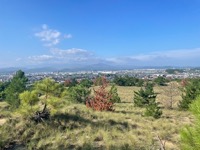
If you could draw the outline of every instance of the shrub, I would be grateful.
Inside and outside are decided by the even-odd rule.
[[[81,103],[85,103],[89,96],[91,92],[88,88],[83,86],[84,85],[77,85],[75,86],[74,86],[70,88],[69,88],[68,92],[69,90],[68,94],[69,92],[69,97],[71,101]]]
[[[86,106],[92,108],[93,110],[102,111],[113,111],[113,104],[111,101],[110,103],[111,95],[110,93],[106,91],[107,83],[106,78],[104,77],[102,77],[102,85],[96,90],[94,90],[94,97],[91,98],[86,101]]]

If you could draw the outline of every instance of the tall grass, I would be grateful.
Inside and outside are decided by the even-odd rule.
[[[81,149],[86,150],[90,149],[115,150],[150,150],[159,149],[159,142],[156,136],[158,136],[164,141],[166,141],[166,149],[171,149],[178,150],[180,143],[179,130],[186,124],[191,124],[194,118],[187,112],[182,112],[175,109],[170,110],[170,109],[163,108],[163,115],[160,119],[156,119],[149,117],[144,117],[143,115],[144,109],[135,107],[132,102],[133,96],[133,91],[140,88],[134,87],[118,87],[119,96],[121,97],[122,103],[116,103],[114,106],[115,112],[99,112],[86,108],[86,106],[82,104],[69,104],[61,109],[48,121],[37,124],[31,121],[23,119],[19,114],[5,115],[0,119],[6,119],[6,123],[0,124],[0,149],[4,147],[8,147],[24,149]],[[0,108],[1,110],[0,115],[5,114],[6,110],[1,103]],[[155,88],[160,93],[160,97],[162,97],[162,93],[163,89]],[[160,98],[159,100],[164,107],[164,99]],[[178,97],[175,101],[179,101]]]

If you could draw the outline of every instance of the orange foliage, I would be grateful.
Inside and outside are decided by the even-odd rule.
[[[108,83],[105,77],[102,77],[102,85],[96,90],[94,90],[94,97],[91,98],[86,101],[86,106],[92,108],[93,110],[102,111],[111,111],[115,110],[113,108],[113,103],[109,101],[111,98],[111,94],[109,94],[106,90],[106,86],[107,88]]]

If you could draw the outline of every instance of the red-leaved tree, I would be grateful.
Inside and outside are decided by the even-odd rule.
[[[102,84],[96,91],[94,88],[94,97],[91,98],[86,101],[86,106],[92,108],[93,110],[102,111],[111,111],[115,110],[113,108],[113,104],[110,100],[112,96],[109,92],[106,91],[106,86],[107,88],[108,83],[105,77],[102,77]]]

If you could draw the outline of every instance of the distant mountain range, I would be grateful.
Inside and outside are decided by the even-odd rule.
[[[61,67],[48,67],[50,66],[44,67],[39,67],[29,68],[21,67],[23,68],[18,67],[0,68],[0,73],[12,73],[18,70],[22,70],[27,73],[42,72],[68,72],[85,71],[104,71],[102,70],[108,71],[123,70],[140,69],[163,69],[176,68],[180,69],[181,68],[183,69],[184,67],[180,67],[164,66],[130,66],[132,65],[127,66],[123,66],[117,65],[119,66],[114,65],[110,65],[101,63],[97,64],[83,66],[67,67],[64,66],[64,65]],[[195,68],[193,67],[185,67],[186,68]]]

